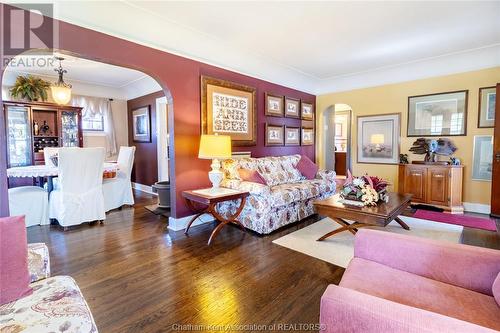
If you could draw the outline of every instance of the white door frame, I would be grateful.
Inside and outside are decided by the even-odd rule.
[[[158,181],[169,181],[169,164],[168,147],[169,143],[168,122],[168,103],[166,97],[156,98],[156,119],[157,149],[158,171]]]

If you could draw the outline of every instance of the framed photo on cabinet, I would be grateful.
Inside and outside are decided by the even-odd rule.
[[[289,97],[285,97],[285,117],[294,118],[300,118],[300,100]]]
[[[416,96],[410,96],[408,99],[408,124],[407,137],[452,136],[462,136],[466,135],[467,110],[468,90],[450,92]]]
[[[284,115],[284,101],[283,96],[275,95],[266,92],[265,95],[265,115],[268,116],[283,117]]]
[[[357,143],[357,163],[389,164],[399,164],[400,113],[397,114],[386,114],[367,116],[357,116],[357,130],[358,134]]]
[[[490,128],[494,127],[495,117],[496,93],[496,86],[491,87],[479,88],[479,109],[478,128]]]
[[[301,118],[304,120],[313,120],[314,118],[314,110],[313,105],[312,103],[302,102],[301,105]]]
[[[314,143],[314,130],[315,129],[311,128],[302,127],[301,134],[301,145],[304,146],[313,145]]]
[[[133,142],[151,142],[151,127],[150,106],[148,105],[136,109],[132,111],[133,129]]]
[[[268,146],[283,146],[284,144],[284,126],[282,125],[271,125],[266,123],[265,130],[265,145]]]
[[[285,126],[285,145],[288,146],[296,146],[300,145],[300,128],[298,127],[293,127]]]
[[[202,117],[201,121],[202,129],[202,134],[217,134],[229,135],[232,140],[233,146],[252,146],[256,144],[257,128],[256,95],[256,88],[239,84],[224,80],[203,76],[201,76],[201,111]]]

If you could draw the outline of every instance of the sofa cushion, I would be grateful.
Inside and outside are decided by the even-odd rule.
[[[29,287],[30,279],[30,275],[28,269],[28,256],[25,220],[24,216],[0,218],[0,281],[0,304],[8,303],[31,294],[33,290]]]
[[[267,185],[266,181],[257,170],[246,169],[241,167],[238,171],[240,178],[244,181],[252,182],[260,184]]]
[[[315,178],[317,173],[319,169],[317,165],[305,155],[303,155],[299,161],[297,165],[297,168],[305,178],[310,180]]]
[[[260,173],[266,181],[266,183],[270,186],[278,185],[288,183],[293,183],[302,180],[303,178],[302,174],[296,169],[296,165],[295,160],[299,161],[295,154],[291,156],[269,157],[258,159],[259,167],[259,171]]]
[[[492,288],[492,292],[496,302],[500,308],[500,271],[494,281]]]
[[[493,297],[473,291],[448,284],[396,269],[368,260],[360,258],[352,259],[341,280],[340,286],[399,303],[470,322],[500,331],[500,310]]]
[[[225,179],[236,180],[240,180],[239,174],[238,172],[239,164],[237,160],[231,159],[227,159],[222,161],[221,160],[221,164],[222,170],[224,174]]]
[[[311,180],[305,180],[295,183],[289,183],[273,186],[271,188],[271,201],[274,207],[279,207],[284,205],[288,205],[294,202],[306,200],[317,197],[323,193],[327,193],[335,190],[335,186],[330,183],[323,180],[315,179]]]
[[[0,306],[0,331],[3,332],[47,332],[84,333],[88,332],[96,333],[97,331],[94,320],[87,304],[74,280],[68,276],[58,276],[39,281],[32,284],[33,292],[32,296],[25,297],[13,302]]]

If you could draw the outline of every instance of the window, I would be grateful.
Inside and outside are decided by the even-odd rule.
[[[436,115],[431,117],[431,134],[433,135],[437,135],[442,133],[443,121],[443,115]]]
[[[450,128],[450,134],[459,134],[462,132],[463,118],[463,113],[454,113],[451,115]]]
[[[98,113],[92,114],[88,113],[82,116],[82,126],[84,131],[104,131],[104,118],[102,114]]]

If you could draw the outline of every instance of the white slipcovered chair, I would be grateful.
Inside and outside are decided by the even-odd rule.
[[[131,174],[133,166],[136,147],[129,147],[121,146],[119,152],[117,164],[119,169],[115,178],[109,179],[105,179],[103,183],[103,189],[105,210],[106,212],[120,207],[124,205],[134,205],[134,200],[131,182]]]
[[[45,225],[49,224],[48,211],[48,193],[43,188],[34,186],[24,186],[20,187],[12,188],[8,190],[10,216],[16,216],[25,215],[26,227],[37,225]]]
[[[64,227],[81,224],[81,223],[105,219],[104,201],[102,189],[103,167],[105,152],[104,148],[59,148],[59,155],[58,163],[59,173],[59,188],[52,191],[49,198],[49,217],[58,220],[59,224]]]

